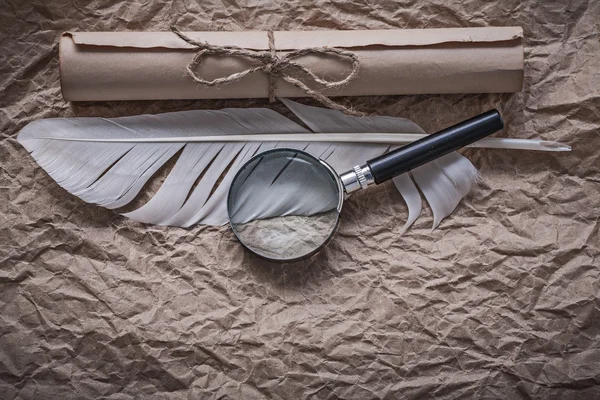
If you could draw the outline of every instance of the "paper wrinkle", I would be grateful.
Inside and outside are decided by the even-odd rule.
[[[356,399],[477,398],[600,399],[600,225],[599,220],[600,78],[599,1],[581,0],[571,2],[515,0],[491,3],[480,0],[426,0],[408,3],[339,1],[229,2],[210,0],[199,2],[97,1],[76,3],[53,0],[8,1],[0,10],[0,285],[0,399],[290,399]],[[521,93],[391,96],[340,98],[343,103],[373,114],[407,117],[430,133],[498,106],[508,127],[496,136],[558,140],[573,147],[569,154],[472,149],[462,152],[481,172],[483,180],[432,233],[429,208],[403,236],[398,231],[407,218],[407,208],[392,182],[355,194],[344,203],[336,238],[315,258],[295,266],[270,265],[246,254],[227,227],[175,228],[139,224],[109,210],[82,202],[56,185],[15,140],[19,129],[38,118],[86,116],[113,117],[195,109],[266,106],[291,116],[283,105],[262,99],[69,103],[62,100],[58,78],[58,39],[63,31],[167,31],[176,15],[178,27],[186,31],[420,28],[519,25],[524,27],[525,82]]]

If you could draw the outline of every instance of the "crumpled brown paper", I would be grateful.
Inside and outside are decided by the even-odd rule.
[[[485,2],[481,0],[427,0],[402,4],[347,1],[223,2],[102,1],[80,2],[6,0],[0,8],[0,277],[0,395],[3,399],[264,398],[526,398],[598,398],[600,394],[599,208],[600,200],[600,45],[598,26],[600,3],[590,0]],[[57,39],[64,30],[166,30],[176,17],[178,26],[187,30],[409,28],[518,25],[525,28],[525,82],[523,92],[512,95],[459,95],[347,98],[342,100],[366,112],[411,118],[431,132],[496,106],[502,109],[507,125],[504,136],[560,140],[574,147],[571,153],[543,153],[470,149],[466,154],[480,169],[485,180],[435,232],[430,232],[432,219],[428,209],[405,236],[398,233],[407,211],[391,183],[352,197],[345,205],[337,236],[322,253],[304,264],[287,267],[269,264],[244,253],[227,227],[182,229],[141,225],[82,201],[64,191],[39,168],[15,139],[18,130],[33,119],[64,116],[117,116],[201,108],[265,106],[264,100],[112,102],[69,105],[61,99],[58,78]]]

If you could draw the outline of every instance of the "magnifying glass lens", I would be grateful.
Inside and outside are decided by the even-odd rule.
[[[241,168],[232,182],[228,199],[228,210],[231,226],[235,234],[242,244],[255,253],[265,258],[280,261],[294,261],[312,255],[328,242],[336,228],[343,199],[343,190],[335,173],[327,165],[305,152],[288,149],[275,149],[263,153],[252,159]]]

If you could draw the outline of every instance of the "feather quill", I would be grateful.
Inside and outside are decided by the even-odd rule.
[[[17,139],[45,171],[63,188],[85,201],[113,209],[129,204],[158,170],[177,155],[175,164],[160,188],[145,205],[124,215],[135,220],[148,223],[188,227],[195,224],[220,225],[227,223],[226,197],[230,182],[241,165],[256,154],[275,147],[290,147],[304,150],[326,161],[339,173],[389,150],[391,146],[410,142],[423,137],[424,133],[418,125],[406,119],[386,117],[349,117],[337,111],[307,106],[283,98],[284,102],[311,130],[305,128],[276,112],[268,109],[226,109],[218,111],[200,110],[116,118],[60,118],[35,121],[22,128]],[[470,189],[477,176],[477,171],[466,158],[454,153],[413,171],[414,182],[407,174],[394,179],[394,183],[407,203],[409,212],[406,228],[416,220],[422,208],[418,185],[434,212],[434,227],[451,212]],[[566,149],[555,142],[491,139],[479,142],[478,146],[517,148],[557,151]],[[287,199],[281,197],[279,205],[263,210],[262,218],[277,210],[281,212]]]

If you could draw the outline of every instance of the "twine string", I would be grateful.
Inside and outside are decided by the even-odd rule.
[[[257,72],[265,72],[269,79],[269,101],[274,102],[276,98],[276,77],[280,77],[285,81],[293,85],[323,105],[350,115],[363,116],[363,114],[332,100],[318,91],[312,89],[299,77],[303,75],[309,80],[315,83],[322,89],[334,89],[346,85],[357,77],[360,63],[357,55],[349,51],[336,48],[314,47],[290,51],[283,55],[278,54],[275,44],[274,34],[272,30],[267,31],[269,51],[263,51],[247,49],[232,45],[220,46],[198,41],[184,34],[176,26],[171,26],[171,30],[181,39],[198,50],[186,68],[186,73],[197,83],[211,87],[236,82],[248,75]],[[207,56],[234,57],[242,57],[253,60],[257,65],[238,72],[211,80],[202,79],[195,71]],[[339,80],[330,80],[319,77],[305,66],[293,60],[311,54],[323,55],[328,56],[332,55],[350,63],[352,68],[350,72],[343,78]]]

